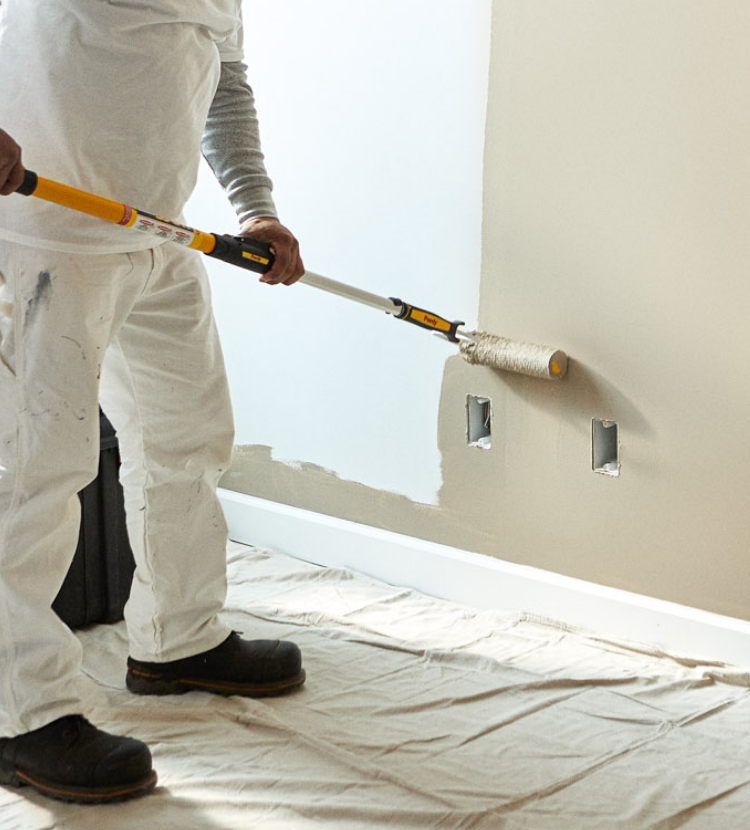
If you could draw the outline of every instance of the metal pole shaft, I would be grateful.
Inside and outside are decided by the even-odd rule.
[[[391,314],[398,314],[403,307],[387,298],[376,295],[366,291],[331,279],[307,270],[301,279],[300,283],[346,298]]]

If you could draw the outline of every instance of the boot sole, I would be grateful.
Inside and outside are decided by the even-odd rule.
[[[136,782],[105,787],[82,787],[51,781],[15,768],[4,762],[0,762],[0,785],[19,787],[29,786],[48,797],[68,803],[91,804],[116,803],[145,795],[154,789],[157,783],[157,774],[153,771],[145,778]]]
[[[225,696],[236,695],[250,697],[258,697],[279,696],[293,691],[305,683],[306,673],[304,669],[294,676],[264,683],[236,683],[228,681],[208,680],[193,678],[168,678],[158,674],[128,667],[126,678],[126,687],[135,694],[150,695],[184,694],[191,691],[204,691]]]

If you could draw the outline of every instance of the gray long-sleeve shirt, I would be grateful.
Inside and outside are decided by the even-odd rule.
[[[202,152],[217,179],[223,187],[242,224],[247,219],[265,217],[278,217],[272,196],[272,183],[266,171],[264,158],[260,145],[259,127],[253,92],[246,79],[246,67],[242,62],[222,62],[220,80],[207,119],[202,144]]]

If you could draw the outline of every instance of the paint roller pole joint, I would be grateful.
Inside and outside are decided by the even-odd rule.
[[[205,252],[210,256],[257,273],[266,273],[273,265],[274,257],[268,243],[264,241],[246,237],[223,235],[214,235],[215,244],[212,250]]]
[[[450,321],[430,311],[412,305],[392,297],[391,301],[401,306],[401,310],[395,316],[420,327],[428,329],[443,336],[450,341],[455,343],[459,343],[458,328],[463,325],[464,321]]]

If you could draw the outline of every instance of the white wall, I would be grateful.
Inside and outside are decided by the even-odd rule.
[[[319,0],[276,0],[272,3],[245,0],[246,54],[261,119],[263,144],[281,218],[299,237],[306,265],[312,270],[385,296],[396,296],[474,326],[477,314],[481,249],[482,162],[490,32],[490,0]],[[343,478],[434,505],[442,481],[437,436],[439,399],[445,362],[457,349],[441,339],[370,309],[300,286],[290,289],[256,285],[256,277],[210,261],[216,313],[223,339],[237,422],[237,445],[269,445],[276,460],[317,465]],[[191,223],[212,231],[234,232],[235,217],[206,169],[186,214]]]

